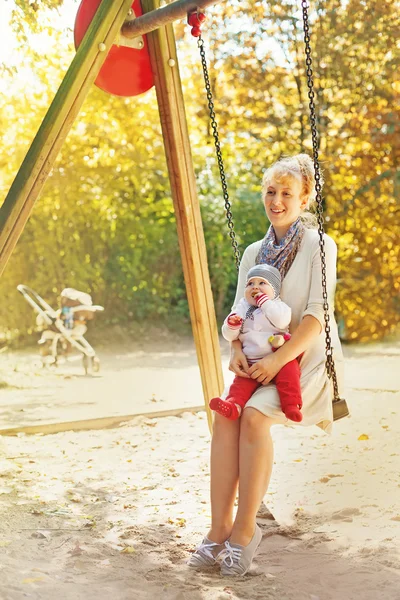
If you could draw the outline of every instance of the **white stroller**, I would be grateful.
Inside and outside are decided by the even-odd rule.
[[[61,293],[61,307],[56,311],[33,290],[25,285],[18,285],[17,288],[37,313],[36,323],[38,330],[42,335],[38,342],[43,365],[50,363],[56,365],[59,357],[68,355],[73,347],[82,354],[83,366],[86,374],[90,371],[99,372],[100,362],[94,350],[84,337],[87,330],[86,322],[94,318],[96,312],[105,310],[102,306],[93,305],[91,295],[72,288],[66,288]]]

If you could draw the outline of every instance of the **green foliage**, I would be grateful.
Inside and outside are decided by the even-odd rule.
[[[62,287],[73,286],[92,293],[96,303],[106,306],[104,320],[114,324],[162,319],[167,323],[189,320],[186,296],[155,95],[153,91],[141,97],[128,99],[111,97],[94,87],[65,143],[1,282],[0,330],[25,331],[34,323],[32,311],[15,290],[17,283],[29,284],[53,305]],[[395,218],[400,186],[399,171],[399,49],[394,43],[400,23],[395,0],[380,2],[319,0],[310,13],[321,156],[326,180],[327,229],[339,245],[339,277],[337,307],[345,338],[366,341],[394,332],[398,323],[399,307],[395,300],[399,290],[398,256],[399,236]],[[215,105],[236,231],[241,250],[264,235],[268,226],[260,199],[262,171],[281,155],[311,150],[299,3],[294,0],[234,0],[215,6],[205,34],[215,96]],[[51,26],[52,9],[62,5],[62,1],[49,0],[35,3],[17,0],[12,25],[21,44],[19,62],[7,64],[2,75],[0,105],[0,184],[3,197],[6,193],[73,56],[71,34]],[[222,320],[235,294],[236,274],[210,129],[197,49],[183,24],[176,25],[189,126],[207,247],[210,274],[218,318]],[[24,45],[24,38],[41,33],[49,41],[45,49]]]

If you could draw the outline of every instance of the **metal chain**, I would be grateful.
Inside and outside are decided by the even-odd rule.
[[[313,82],[313,76],[310,37],[307,0],[301,0],[302,7],[304,31],[304,36],[306,60],[306,69],[310,115],[310,121],[312,137],[314,169],[315,169],[315,184],[317,207],[317,213],[320,253],[321,254],[322,274],[323,302],[325,329],[326,351],[326,367],[328,375],[332,380],[334,391],[334,402],[340,400],[330,333],[329,314],[326,274],[326,258],[325,254],[323,204],[321,179],[318,149],[318,137],[316,121],[315,103],[314,100],[315,96]]]
[[[326,350],[326,367],[328,375],[332,380],[334,391],[334,402],[340,400],[330,332],[329,315],[326,274],[326,258],[325,254],[323,204],[321,179],[318,149],[318,138],[314,97],[315,99],[313,77],[307,0],[302,0],[302,6],[306,60],[306,67],[311,127],[315,176],[315,183],[319,240],[322,270],[323,305],[324,313]],[[221,151],[217,123],[215,117],[214,105],[204,48],[204,42],[200,35],[198,42],[202,65],[211,123],[213,134],[225,206],[227,221],[237,269],[239,269],[240,259],[229,198],[223,161]]]
[[[239,270],[240,256],[234,228],[233,217],[231,210],[223,160],[222,157],[217,124],[215,116],[214,105],[207,65],[204,47],[204,41],[200,36],[198,41],[204,77],[205,87],[207,94],[208,105],[211,125],[213,132],[214,141],[216,152],[225,206],[226,216],[228,224],[229,233],[234,254],[237,271]]]

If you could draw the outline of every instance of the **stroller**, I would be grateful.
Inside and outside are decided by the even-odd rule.
[[[67,356],[73,348],[82,354],[83,367],[87,375],[90,369],[93,372],[98,372],[100,368],[100,362],[94,350],[84,337],[87,330],[86,322],[94,318],[96,312],[105,310],[102,306],[93,305],[91,295],[72,288],[65,288],[61,293],[61,299],[60,308],[55,312],[35,291],[24,285],[18,285],[17,289],[38,314],[36,320],[37,329],[42,335],[38,342],[43,366],[50,364],[57,365],[59,356]]]

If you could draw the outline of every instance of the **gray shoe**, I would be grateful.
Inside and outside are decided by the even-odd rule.
[[[225,550],[221,553],[220,558],[222,559],[221,570],[221,574],[225,576],[240,576],[246,574],[250,568],[251,564],[262,538],[262,533],[260,528],[256,524],[255,532],[250,542],[246,547],[238,544],[231,544],[229,541],[225,542]]]
[[[195,568],[203,568],[210,567],[215,565],[219,556],[221,552],[225,550],[225,543],[219,544],[210,540],[206,536],[200,545],[196,549],[187,562],[188,566]]]

